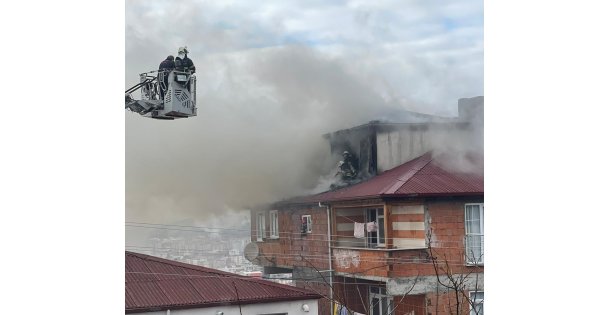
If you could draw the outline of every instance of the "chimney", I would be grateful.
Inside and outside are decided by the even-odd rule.
[[[484,96],[476,96],[478,97],[466,98],[462,98],[458,100],[458,108],[459,120],[467,122],[474,122],[483,124],[484,110],[483,112],[484,102]]]

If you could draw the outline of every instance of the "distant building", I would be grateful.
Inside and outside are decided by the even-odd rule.
[[[139,313],[164,315],[168,314],[177,315],[222,315],[263,314],[318,315],[318,300],[322,297],[313,292],[256,278],[238,275],[198,266],[127,251],[125,255],[125,313]]]

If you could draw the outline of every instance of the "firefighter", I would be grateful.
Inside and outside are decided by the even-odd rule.
[[[354,180],[357,174],[357,171],[353,164],[353,159],[349,152],[344,150],[343,155],[343,160],[341,160],[338,164],[338,170],[335,176],[340,175],[341,175],[342,180]]]
[[[191,59],[187,56],[188,52],[187,47],[180,47],[178,50],[178,57],[175,58],[175,62],[176,70],[181,71],[188,72],[191,74],[195,73],[196,70],[194,65]],[[190,81],[186,86],[188,91],[190,92]]]
[[[168,88],[168,78],[170,71],[171,71],[176,68],[175,67],[174,57],[170,54],[164,61],[163,60],[159,66],[158,79],[158,80],[160,88],[159,87],[160,92],[161,100],[164,100],[164,96],[167,88]],[[165,84],[161,84],[161,79],[162,81]]]
[[[178,57],[175,58],[175,65],[177,70],[179,71],[190,72],[191,74],[195,73],[195,67],[192,60],[187,56],[188,52],[187,47],[180,47],[178,50]]]

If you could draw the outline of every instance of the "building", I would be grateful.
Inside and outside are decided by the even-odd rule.
[[[338,304],[345,306],[352,312],[374,315],[381,314],[483,314],[483,215],[484,211],[483,168],[483,156],[470,152],[429,151],[433,130],[453,135],[464,143],[478,141],[477,124],[471,121],[459,121],[431,127],[435,123],[391,126],[386,130],[378,123],[371,123],[360,128],[352,128],[355,132],[329,137],[332,147],[350,143],[352,152],[359,153],[359,163],[371,171],[356,183],[337,189],[314,195],[293,198],[276,203],[266,209],[252,210],[252,242],[246,250],[246,257],[264,268],[265,274],[291,272],[296,286],[310,289],[320,293],[325,297],[320,303],[320,314],[329,314],[331,308]],[[391,138],[396,140],[381,149],[380,140]],[[361,154],[361,148],[369,148],[369,154]]]
[[[255,278],[238,275],[208,268],[169,260],[151,256],[126,251],[125,256],[125,313],[132,313],[190,315],[289,314],[318,314],[318,301],[321,296],[311,291]]]
[[[325,134],[324,138],[328,141],[331,154],[335,156],[347,151],[355,156],[360,180],[365,180],[417,157],[430,150],[439,151],[474,151],[481,152],[483,148],[483,96],[458,100],[459,118],[447,118],[427,116],[408,118],[401,122],[371,121],[366,124]]]

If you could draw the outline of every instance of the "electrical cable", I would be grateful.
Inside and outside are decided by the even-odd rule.
[[[258,229],[249,229],[223,228],[206,227],[184,226],[178,226],[179,227],[187,227],[193,229],[174,229],[169,227],[178,225],[153,224],[145,223],[136,223],[128,222],[124,224],[129,227],[135,227],[178,231],[189,232],[212,233],[219,233],[221,232],[203,231],[200,229],[212,229],[236,231],[251,232],[251,236],[256,236]],[[279,232],[279,238],[272,238],[266,237],[265,240],[276,240],[285,239],[303,241],[316,241],[329,242],[326,238],[328,234],[322,234],[306,233],[306,234],[295,232]],[[322,239],[307,239],[287,237],[281,237],[281,234],[305,236],[319,236],[324,238]],[[350,238],[362,240],[353,236],[340,234],[331,234],[330,237]],[[455,243],[462,244],[464,241],[454,241],[442,240],[440,241],[432,241],[439,243]],[[396,237],[389,238],[385,237],[382,239],[389,240],[401,239],[402,238]],[[146,224],[150,226],[143,226],[138,224]],[[339,240],[334,239],[330,241],[335,242]],[[482,235],[474,235],[477,236],[484,236]]]

